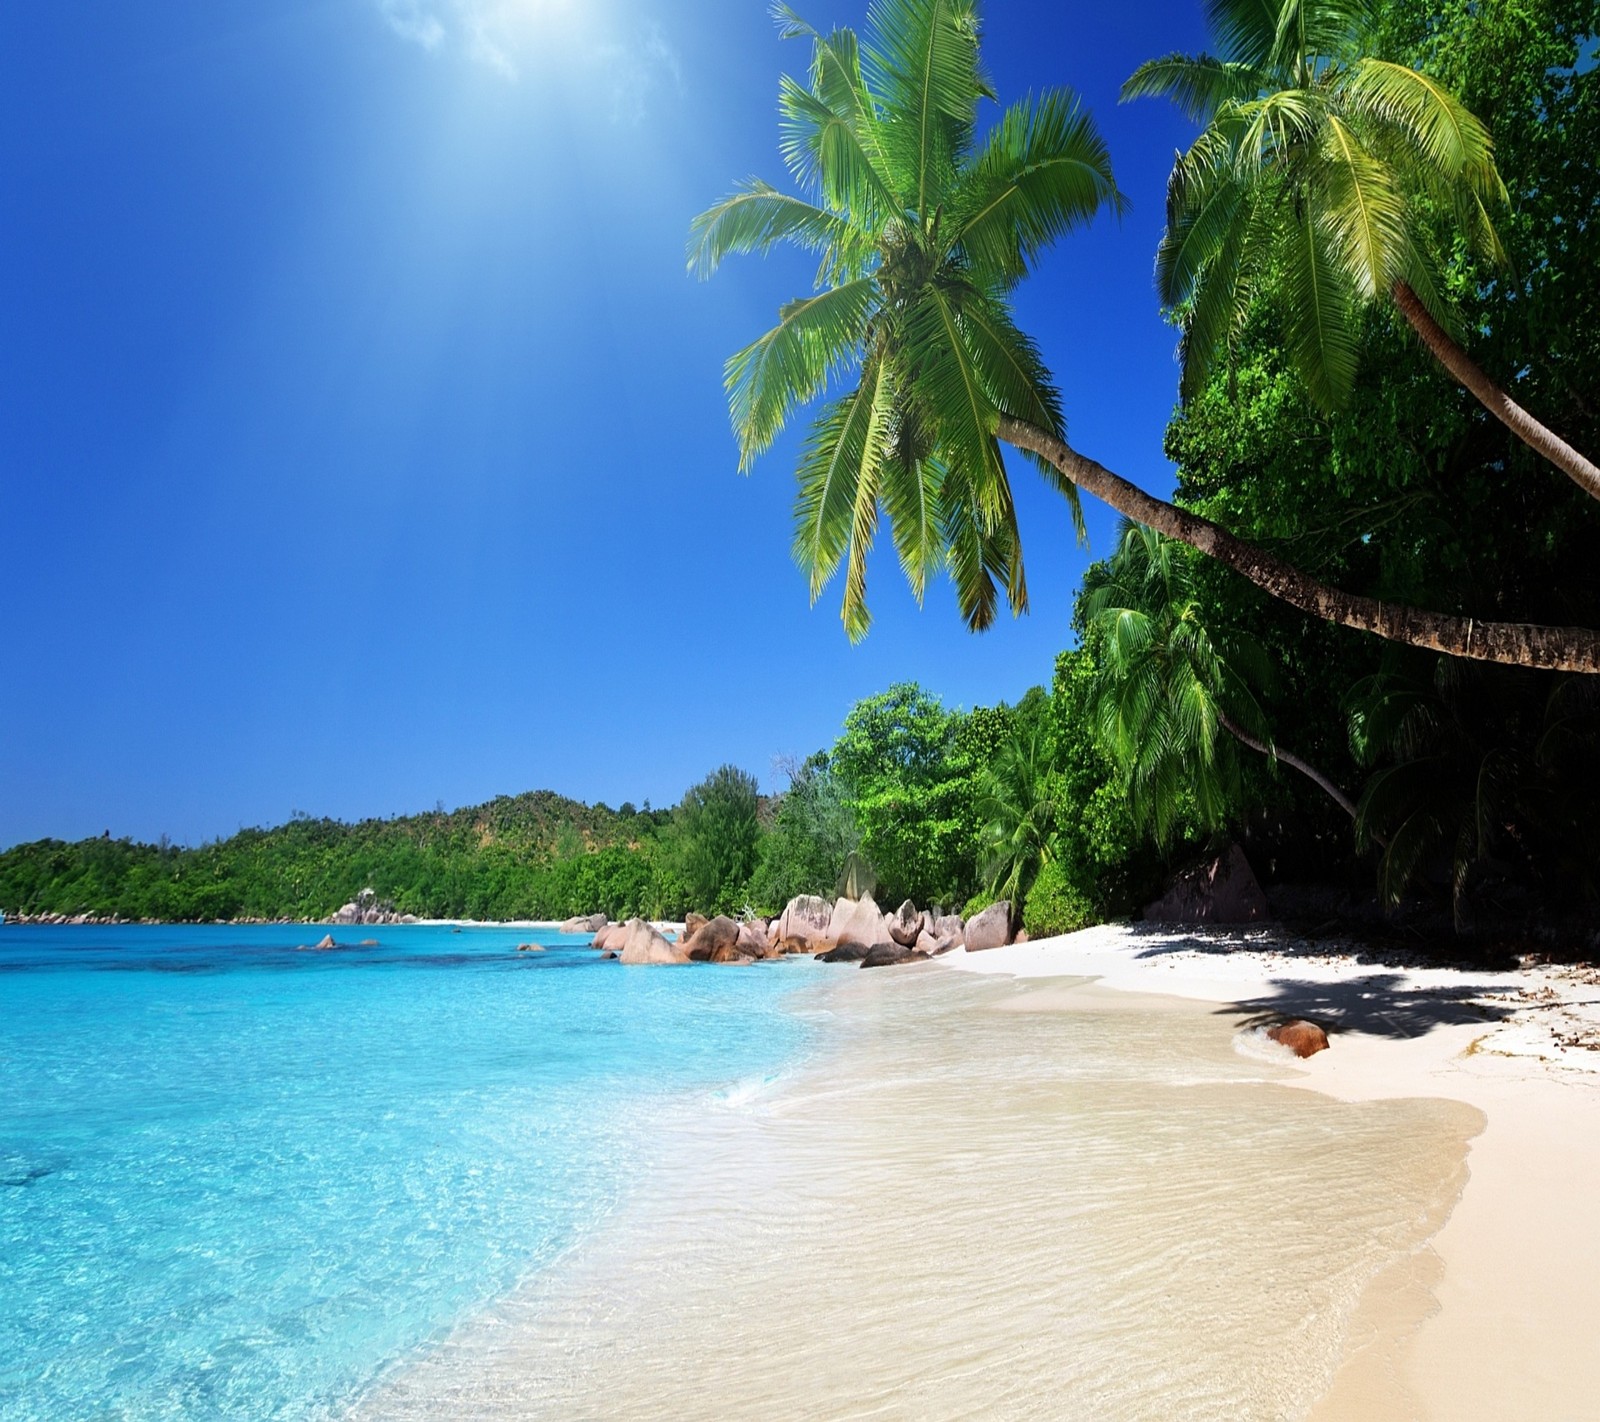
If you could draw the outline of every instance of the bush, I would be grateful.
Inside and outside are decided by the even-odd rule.
[[[1070,878],[1059,860],[1053,859],[1042,865],[1029,891],[1023,913],[1023,926],[1032,940],[1076,931],[1104,920],[1091,901]]]

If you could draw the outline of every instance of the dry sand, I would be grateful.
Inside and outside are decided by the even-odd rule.
[[[1332,1047],[1303,1063],[1296,1084],[1344,1101],[1443,1096],[1476,1106],[1488,1122],[1469,1150],[1469,1184],[1430,1248],[1374,1281],[1352,1322],[1332,1388],[1311,1415],[1318,1422],[1399,1418],[1479,1422],[1600,1418],[1600,975],[1593,970],[1546,966],[1506,972],[1424,966],[1419,960],[1295,940],[1275,931],[1159,930],[1110,925],[1067,936],[974,954],[958,951],[938,961],[957,970],[1030,978],[1089,977],[1095,982],[1028,996],[1027,1007],[1070,1009],[1114,990],[1214,1002],[1245,1026],[1281,1016],[1303,1016],[1327,1027]]]

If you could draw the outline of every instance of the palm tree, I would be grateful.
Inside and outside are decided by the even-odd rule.
[[[866,633],[865,562],[885,512],[902,568],[919,600],[931,573],[948,568],[967,624],[977,630],[994,620],[1001,585],[1014,612],[1027,606],[1021,542],[1000,441],[1022,450],[1077,511],[1077,490],[1087,490],[1124,514],[1225,563],[1276,597],[1318,617],[1418,646],[1484,660],[1600,672],[1600,635],[1588,629],[1490,623],[1381,602],[1332,589],[1202,517],[1152,496],[1067,445],[1058,397],[1034,344],[1014,323],[1009,295],[1048,245],[1104,208],[1121,209],[1104,142],[1074,96],[1058,88],[1011,105],[980,144],[975,110],[992,92],[980,66],[977,19],[971,0],[881,0],[866,46],[847,28],[823,36],[780,6],[783,33],[813,42],[807,84],[785,77],[780,86],[781,151],[803,197],[751,180],[694,220],[690,268],[709,276],[730,253],[764,252],[782,241],[818,256],[816,292],[781,307],[778,325],[727,361],[726,380],[743,469],[770,445],[791,414],[835,384],[846,387],[816,418],[800,460],[794,550],[816,596],[843,564],[846,572],[842,619],[852,640]]]
[[[1168,227],[1157,256],[1157,281],[1163,303],[1184,310],[1183,395],[1194,394],[1233,344],[1255,299],[1268,294],[1283,318],[1293,359],[1318,406],[1330,412],[1348,399],[1356,372],[1360,314],[1387,295],[1438,361],[1517,437],[1593,496],[1600,499],[1600,469],[1521,408],[1478,367],[1447,330],[1454,322],[1440,291],[1425,221],[1428,210],[1453,214],[1453,229],[1472,253],[1500,265],[1505,259],[1489,213],[1507,202],[1488,131],[1447,89],[1414,69],[1362,53],[1370,7],[1361,0],[1207,0],[1206,8],[1219,55],[1169,55],[1142,65],[1125,84],[1122,97],[1170,96],[1205,130],[1175,165],[1168,187]]]
[[[1113,558],[1092,567],[1086,577],[1082,611],[1091,634],[1099,637],[1100,658],[1089,705],[1100,742],[1127,776],[1133,813],[1165,842],[1187,813],[1208,829],[1223,826],[1238,800],[1239,768],[1234,746],[1238,743],[1292,767],[1311,780],[1354,819],[1357,808],[1341,789],[1308,762],[1273,743],[1255,692],[1271,684],[1274,670],[1258,641],[1241,631],[1206,625],[1186,550],[1144,526],[1126,523]]]
[[[1011,739],[1003,745],[983,776],[978,812],[981,818],[982,871],[991,895],[1019,907],[1039,870],[1052,859],[1051,845],[1059,812],[1047,732],[1037,721],[1030,725],[1017,725]]]

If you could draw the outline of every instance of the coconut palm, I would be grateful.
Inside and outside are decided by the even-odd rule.
[[[1238,801],[1239,767],[1235,746],[1241,744],[1300,771],[1354,819],[1357,807],[1333,782],[1301,758],[1274,744],[1255,693],[1273,681],[1273,667],[1259,643],[1242,631],[1208,626],[1197,593],[1187,550],[1142,525],[1124,524],[1114,557],[1092,567],[1086,577],[1082,611],[1089,627],[1100,637],[1100,661],[1090,699],[1091,714],[1103,745],[1127,776],[1133,812],[1164,842],[1184,817],[1192,815],[1204,829],[1221,827]]]
[[[1161,300],[1184,311],[1183,392],[1193,395],[1232,348],[1253,302],[1266,294],[1282,316],[1293,360],[1317,405],[1330,412],[1348,399],[1356,372],[1361,312],[1373,302],[1390,298],[1435,358],[1521,440],[1600,499],[1600,469],[1522,409],[1477,366],[1447,329],[1455,324],[1436,278],[1437,260],[1425,224],[1430,213],[1445,213],[1468,250],[1498,265],[1505,260],[1490,214],[1507,202],[1488,131],[1451,92],[1429,76],[1363,52],[1371,6],[1364,0],[1205,0],[1217,55],[1171,55],[1143,64],[1125,84],[1122,97],[1167,96],[1205,128],[1176,163],[1168,187],[1168,226],[1156,259]]]
[[[1047,731],[1037,722],[1018,726],[984,773],[978,811],[981,818],[982,871],[991,896],[1020,906],[1039,870],[1049,861],[1059,810]]]
[[[842,618],[853,640],[869,627],[865,590],[867,557],[885,513],[901,565],[919,599],[931,574],[947,568],[968,626],[982,629],[995,617],[1001,587],[1015,612],[1027,606],[1021,544],[1001,440],[1022,451],[1077,510],[1077,490],[1087,490],[1125,515],[1216,557],[1270,593],[1314,615],[1404,642],[1486,660],[1600,672],[1600,636],[1587,629],[1485,623],[1355,596],[1327,587],[1202,517],[1154,497],[1067,445],[1058,397],[1036,347],[1013,321],[1010,294],[1048,245],[1102,210],[1122,207],[1103,139],[1073,94],[1057,88],[1009,106],[980,141],[976,107],[994,95],[980,65],[978,25],[972,0],[883,0],[871,9],[867,44],[846,28],[823,35],[780,7],[783,33],[812,42],[807,83],[785,77],[780,86],[781,150],[800,196],[752,179],[694,220],[690,267],[707,276],[731,253],[765,252],[780,241],[796,244],[819,259],[815,292],[781,307],[778,325],[728,360],[725,375],[743,470],[771,443],[793,413],[831,388],[841,389],[816,418],[800,459],[794,553],[810,576],[813,601],[841,566],[846,570]]]

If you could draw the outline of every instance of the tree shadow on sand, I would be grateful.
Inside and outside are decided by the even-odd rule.
[[[1416,986],[1396,972],[1378,972],[1339,982],[1317,982],[1285,977],[1270,980],[1271,994],[1241,1000],[1217,1009],[1218,1015],[1235,1016],[1241,1030],[1299,1017],[1318,1024],[1330,1033],[1351,1032],[1390,1038],[1417,1038],[1438,1027],[1468,1024],[1482,1025],[1502,1022],[1527,1004],[1519,1000],[1515,985],[1467,981],[1446,986]]]
[[[1355,1032],[1390,1038],[1414,1038],[1442,1026],[1497,1023],[1530,1006],[1515,983],[1483,979],[1480,969],[1462,968],[1460,982],[1422,986],[1404,977],[1403,968],[1443,966],[1436,961],[1405,949],[1368,946],[1341,951],[1325,943],[1284,937],[1279,930],[1130,925],[1136,936],[1149,940],[1136,956],[1154,958],[1182,952],[1221,956],[1241,951],[1271,952],[1290,972],[1269,978],[1270,992],[1218,1007],[1218,1015],[1235,1017],[1241,1030],[1302,1017],[1332,1033]],[[1359,976],[1329,983],[1292,976],[1295,959],[1325,961],[1336,959],[1374,969]]]

